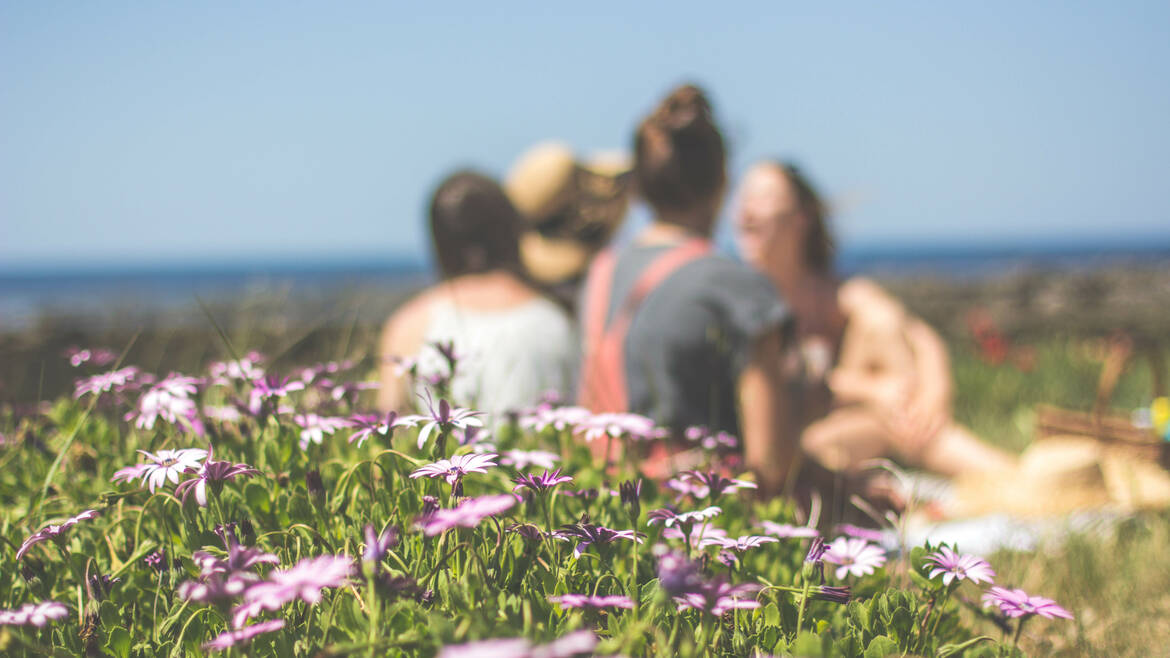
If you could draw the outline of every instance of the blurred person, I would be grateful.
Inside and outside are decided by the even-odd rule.
[[[632,168],[628,156],[615,152],[601,152],[579,160],[567,145],[551,140],[535,145],[523,153],[512,166],[504,180],[504,189],[526,222],[520,237],[520,255],[526,270],[539,285],[546,288],[571,311],[574,307],[588,266],[595,255],[608,244],[627,212]]]
[[[768,280],[752,268],[712,253],[710,238],[725,189],[725,144],[705,94],[690,84],[674,89],[638,126],[634,141],[634,186],[654,212],[653,222],[625,246],[605,250],[592,262],[581,306],[584,346],[579,401],[595,412],[633,412],[645,415],[679,435],[693,425],[740,436],[746,465],[755,472],[762,494],[776,494],[792,485],[799,463],[797,413],[779,368],[790,312]],[[651,459],[640,465],[650,476],[663,476],[664,459]]]
[[[549,389],[570,395],[574,381],[578,340],[571,320],[561,306],[544,296],[528,279],[520,259],[519,241],[523,221],[501,187],[488,177],[469,171],[459,171],[446,178],[435,191],[429,210],[432,244],[441,280],[407,302],[385,322],[380,341],[381,381],[378,404],[383,411],[407,409],[418,392],[410,390],[396,356],[416,359],[420,374],[445,366],[434,345],[452,345],[458,364],[450,382],[451,402],[485,411],[495,416],[530,405]]]
[[[785,358],[785,371],[800,382],[806,426],[801,441],[805,450],[830,468],[851,472],[872,458],[892,455],[906,463],[950,476],[969,471],[984,471],[1012,467],[1014,457],[981,441],[967,429],[954,422],[951,413],[952,384],[947,348],[936,332],[875,283],[860,276],[842,281],[834,271],[832,238],[827,227],[827,206],[801,171],[791,164],[765,160],[750,169],[739,190],[735,224],[737,244],[745,260],[768,276],[795,314],[797,331],[796,348]]]

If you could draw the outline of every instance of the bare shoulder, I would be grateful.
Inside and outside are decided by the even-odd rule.
[[[906,319],[906,313],[902,304],[874,281],[863,277],[854,277],[844,282],[839,288],[838,299],[843,313],[849,318],[851,323],[855,322],[874,328],[900,329]]]
[[[413,354],[421,343],[426,331],[426,326],[430,316],[430,309],[435,297],[433,288],[421,292],[402,304],[385,322],[382,329],[380,350],[383,355],[404,355]]]

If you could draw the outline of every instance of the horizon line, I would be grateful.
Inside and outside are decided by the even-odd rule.
[[[286,272],[291,270],[328,272],[373,266],[380,270],[412,270],[432,267],[432,258],[429,249],[424,251],[399,251],[358,253],[343,257],[293,251],[255,256],[235,255],[199,258],[160,258],[95,260],[89,259],[70,260],[19,259],[14,263],[0,263],[0,277],[60,275],[211,271],[262,272],[275,269]],[[838,245],[838,257],[867,257],[874,258],[902,256],[929,257],[933,251],[940,257],[967,256],[1087,255],[1096,252],[1106,255],[1170,253],[1170,235],[1113,239],[1089,238],[1057,240],[1045,239],[1029,239],[973,241],[915,240],[863,241]]]

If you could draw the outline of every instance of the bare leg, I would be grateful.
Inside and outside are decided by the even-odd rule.
[[[810,424],[802,435],[802,448],[825,466],[834,470],[852,471],[858,469],[867,460],[894,455],[906,463],[951,477],[966,472],[1010,468],[1016,462],[1013,456],[984,442],[967,429],[953,422],[949,423],[923,449],[910,453],[903,449],[888,428],[875,413],[862,406],[835,409],[823,418]]]
[[[873,413],[863,407],[858,406],[838,409],[830,412],[824,417],[809,424],[801,435],[801,443],[804,450],[827,468],[837,471],[855,471],[867,460],[889,455],[892,447],[888,431]]]
[[[917,459],[906,458],[929,470],[951,477],[968,472],[1005,470],[1016,465],[1016,457],[983,441],[968,429],[952,421],[926,446]]]

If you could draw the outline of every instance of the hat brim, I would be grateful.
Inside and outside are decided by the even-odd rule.
[[[522,262],[531,276],[540,282],[552,284],[570,279],[583,273],[595,251],[575,240],[551,238],[534,231],[526,231],[520,237],[520,250]]]

